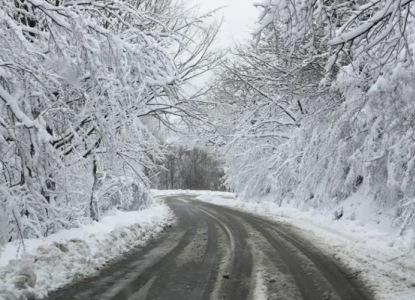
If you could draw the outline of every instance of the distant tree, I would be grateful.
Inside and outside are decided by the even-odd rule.
[[[187,149],[183,147],[173,147],[170,149],[171,153],[166,158],[160,169],[159,173],[155,178],[157,188],[162,189],[180,189],[203,190],[225,190],[222,179],[224,174],[222,164],[220,160],[214,158],[212,155],[205,151],[197,148]]]

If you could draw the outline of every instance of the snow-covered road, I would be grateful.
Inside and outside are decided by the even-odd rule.
[[[191,299],[307,299],[348,299],[352,300],[369,299],[366,289],[354,278],[347,278],[350,271],[342,269],[333,261],[308,242],[298,237],[292,229],[284,223],[273,222],[251,214],[195,200],[192,195],[174,195],[165,198],[167,203],[177,215],[178,222],[168,229],[158,238],[140,250],[129,254],[121,260],[104,269],[100,274],[53,293],[49,299],[67,300],[72,299],[122,299],[126,300],[143,299]]]

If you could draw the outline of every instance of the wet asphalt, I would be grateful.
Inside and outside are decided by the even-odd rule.
[[[135,249],[107,266],[94,276],[80,280],[51,294],[47,299],[52,300],[140,300],[165,300],[227,299],[236,300],[250,299],[267,300],[357,300],[370,299],[370,294],[356,278],[348,278],[351,271],[339,266],[329,253],[323,253],[299,233],[297,229],[286,223],[271,221],[252,214],[199,201],[188,195],[180,195],[165,198],[166,203],[171,207],[177,217],[177,222],[163,232],[144,247]]]

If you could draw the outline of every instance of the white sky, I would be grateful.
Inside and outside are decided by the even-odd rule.
[[[200,12],[202,13],[216,9],[216,8],[226,6],[217,13],[219,18],[223,16],[224,20],[219,35],[217,44],[221,46],[232,46],[236,42],[241,42],[244,40],[251,39],[254,27],[254,23],[257,19],[260,11],[252,5],[258,0],[187,0],[190,6],[196,5],[200,5]]]

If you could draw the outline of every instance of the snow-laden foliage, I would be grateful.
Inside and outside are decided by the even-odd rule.
[[[170,125],[169,114],[179,118],[191,117],[196,112],[190,99],[182,100],[180,87],[189,78],[205,71],[215,59],[215,54],[208,49],[217,31],[214,27],[208,28],[201,23],[207,16],[197,17],[173,1],[132,0],[128,1],[88,1],[0,0],[0,216],[7,216],[6,226],[6,239],[10,241],[20,238],[45,236],[64,228],[73,227],[90,218],[97,220],[100,214],[115,206],[124,209],[141,207],[150,201],[148,173],[163,156],[163,150],[148,125],[156,121]]]
[[[266,0],[255,5],[264,9],[260,19],[260,26],[254,34],[259,38],[264,28],[271,28],[274,32],[276,28],[283,28],[282,36],[293,52],[305,50],[310,50],[321,55],[330,55],[328,62],[328,70],[332,67],[336,60],[341,56],[345,64],[355,60],[362,56],[374,63],[382,65],[401,63],[408,65],[412,62],[411,52],[408,46],[405,30],[411,17],[411,6],[414,0],[360,0],[356,1],[342,0],[325,1],[317,0]],[[321,44],[327,44],[331,47],[328,52],[322,51]]]
[[[414,116],[415,76],[414,62],[415,42],[414,1],[285,1],[274,0],[257,4],[264,8],[255,44],[241,46],[232,53],[216,77],[218,86],[210,96],[217,104],[214,111],[219,129],[207,138],[224,154],[227,164],[227,184],[246,199],[253,197],[272,195],[277,202],[292,201],[303,207],[329,207],[342,201],[358,190],[369,201],[373,201],[380,213],[388,208],[396,208],[396,224],[402,232],[415,225],[415,192],[414,188],[415,156]]]

